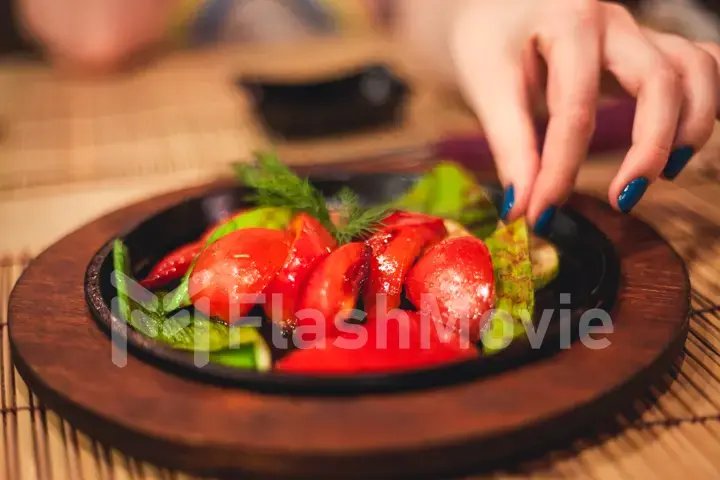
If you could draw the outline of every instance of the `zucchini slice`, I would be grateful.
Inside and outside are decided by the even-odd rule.
[[[541,289],[553,281],[557,276],[559,272],[559,256],[556,248],[549,242],[536,236],[532,236],[531,241],[531,249],[530,254],[532,266],[532,273],[535,290]]]

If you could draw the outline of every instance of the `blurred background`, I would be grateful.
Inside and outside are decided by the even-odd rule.
[[[158,38],[143,36],[142,7],[150,4],[131,0],[139,14],[128,18],[129,30],[143,42],[129,44],[108,28],[92,6],[103,6],[107,0],[0,0],[0,218],[11,223],[0,245],[0,252],[39,251],[55,238],[109,210],[137,199],[228,174],[228,163],[248,159],[254,150],[273,147],[287,163],[342,164],[380,156],[384,166],[400,160],[419,164],[436,154],[464,159],[480,170],[492,171],[492,161],[478,121],[456,90],[417,72],[390,33],[397,13],[392,0],[157,0],[168,8],[170,20]],[[718,38],[716,0],[647,0],[627,2],[646,24],[707,40]],[[628,148],[633,110],[632,101],[604,100],[592,153],[593,161],[619,162],[617,155],[597,159],[598,155]],[[52,44],[53,33],[41,25],[54,25],[58,29],[81,24],[95,36],[66,35],[78,56],[70,62],[65,45]],[[42,233],[36,231],[26,218],[44,218]],[[542,135],[543,105],[537,108],[538,128]]]
[[[228,174],[230,162],[249,158],[252,150],[275,147],[287,163],[322,163],[350,161],[369,154],[420,151],[447,134],[470,134],[475,142],[479,124],[456,92],[406,76],[402,55],[388,33],[392,18],[391,2],[372,0],[184,0],[176,2],[165,36],[150,47],[131,52],[95,51],[88,45],[88,65],[70,65],[42,39],[43,31],[32,30],[34,16],[42,15],[9,0],[0,0],[0,171],[0,218],[11,223],[0,251],[39,250],[59,236],[113,208],[140,198]],[[84,14],[73,9],[73,2],[35,1],[55,16]],[[29,216],[44,219],[41,233],[27,224]],[[322,132],[344,118],[345,131]],[[291,129],[300,128],[300,138],[286,139]],[[315,118],[312,132],[301,132],[311,117]],[[273,132],[267,116],[285,129]],[[286,86],[278,91],[270,85],[278,82]]]

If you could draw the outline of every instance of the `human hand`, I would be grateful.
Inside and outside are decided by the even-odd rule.
[[[621,212],[629,212],[641,198],[648,186],[660,178],[672,180],[711,136],[717,111],[720,46],[713,44],[695,44],[678,36],[656,32],[639,26],[628,11],[620,5],[592,0],[512,0],[501,4],[496,0],[468,0],[460,5],[450,28],[450,49],[459,83],[467,99],[482,121],[506,194],[502,215],[509,220],[524,215],[540,234],[547,229],[557,207],[565,201],[572,189],[592,135],[603,70],[612,75],[627,93],[638,99],[632,135],[633,143],[609,188],[609,202]],[[529,106],[544,93],[550,115],[544,146],[540,155]]]

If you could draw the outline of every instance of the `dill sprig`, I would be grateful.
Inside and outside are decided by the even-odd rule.
[[[245,164],[236,164],[236,172],[240,182],[253,190],[249,199],[259,206],[272,207],[286,207],[298,212],[304,212],[316,218],[334,237],[340,246],[356,238],[368,236],[375,232],[381,225],[382,220],[387,216],[390,210],[389,206],[380,206],[364,208],[355,192],[345,187],[334,197],[333,202],[339,204],[336,210],[339,220],[336,225],[331,219],[330,210],[323,194],[310,184],[309,180],[300,178],[278,159],[275,154],[257,153],[255,163]]]
[[[339,204],[338,210],[339,212],[339,222],[340,227],[335,234],[337,240],[340,245],[351,241],[356,238],[365,238],[371,236],[376,230],[382,226],[382,221],[387,217],[390,212],[390,207],[387,205],[382,205],[366,208],[363,207],[357,194],[347,187],[345,187],[335,196]]]
[[[250,164],[237,164],[236,169],[240,182],[244,185],[254,190],[249,199],[260,206],[275,207],[286,207],[305,212],[316,218],[327,228],[331,227],[332,223],[328,209],[322,194],[305,179],[301,179],[285,165],[273,154],[257,153],[255,162]]]

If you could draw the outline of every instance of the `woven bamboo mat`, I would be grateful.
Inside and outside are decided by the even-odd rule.
[[[84,81],[61,79],[42,65],[20,60],[0,61],[0,128],[4,132],[0,139],[0,193],[28,188],[100,181],[125,177],[140,179],[152,176],[158,178],[181,171],[195,171],[205,178],[225,170],[229,162],[247,159],[253,150],[272,145],[287,163],[313,162],[359,156],[366,152],[407,148],[448,130],[460,131],[477,130],[477,122],[465,107],[458,102],[448,109],[447,92],[428,89],[418,89],[406,110],[405,121],[397,127],[369,134],[297,143],[290,148],[265,136],[237,82],[241,75],[279,75],[285,78],[324,78],[325,71],[338,72],[353,70],[367,59],[380,59],[398,71],[403,72],[403,64],[382,41],[348,42],[339,50],[337,44],[320,42],[303,48],[303,54],[270,46],[252,47],[237,52],[231,48],[216,52],[202,52],[164,59],[157,66],[128,75]],[[276,61],[268,62],[268,56],[274,56]]]
[[[39,402],[15,371],[9,355],[6,319],[8,294],[30,258],[61,237],[94,218],[129,203],[166,191],[201,182],[227,172],[227,164],[270,142],[261,132],[244,98],[232,87],[232,79],[241,71],[262,70],[264,54],[254,51],[215,57],[203,54],[188,61],[169,58],[160,67],[123,78],[85,83],[57,80],[41,66],[21,63],[0,66],[0,232],[0,375],[0,404],[3,422],[0,437],[0,477],[12,480],[178,479],[191,477],[134,460],[85,436]],[[562,450],[548,452],[544,457],[495,473],[495,478],[720,478],[720,308],[720,224],[720,186],[688,173],[672,184],[653,186],[635,213],[654,225],[686,259],[693,286],[691,333],[677,367],[634,404],[634,415],[619,416],[612,425],[600,425],[598,432]],[[374,135],[279,147],[284,159],[294,162],[316,162],[384,148],[396,148],[429,140],[445,129],[459,130],[475,127],[471,116],[456,105],[449,106],[434,94],[419,90],[404,126]],[[324,66],[378,56],[377,44],[354,49],[317,47],[312,58],[290,55],[283,68],[299,76],[315,57]],[[580,189],[601,196],[618,163],[618,156],[609,156],[585,165],[579,179]]]

